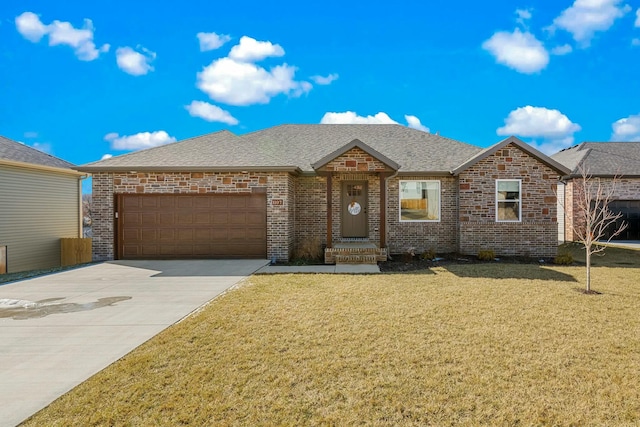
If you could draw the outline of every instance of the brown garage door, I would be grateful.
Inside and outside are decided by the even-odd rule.
[[[206,258],[266,258],[266,194],[203,195],[163,194],[152,195],[122,194],[117,196],[118,221],[117,244],[117,255],[119,259],[183,259]]]

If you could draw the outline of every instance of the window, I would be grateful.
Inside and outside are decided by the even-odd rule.
[[[440,221],[440,181],[400,181],[400,221]]]
[[[521,219],[521,180],[496,180],[496,221],[501,222],[519,222]]]

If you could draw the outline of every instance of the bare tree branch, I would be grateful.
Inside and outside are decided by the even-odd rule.
[[[622,233],[629,225],[625,222],[617,223],[623,213],[613,213],[609,208],[609,204],[615,199],[616,187],[620,180],[620,176],[616,175],[610,180],[604,181],[600,178],[591,176],[586,168],[579,166],[580,177],[574,180],[573,196],[575,200],[576,212],[574,212],[574,221],[570,222],[574,234],[579,242],[584,246],[586,253],[586,273],[587,279],[586,292],[591,292],[591,277],[590,273],[591,261],[591,255],[602,252],[607,246],[601,243],[608,243],[614,238]]]

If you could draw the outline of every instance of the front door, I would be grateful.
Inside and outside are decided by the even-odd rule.
[[[367,181],[346,181],[342,183],[342,237],[355,238],[368,237],[367,230]]]

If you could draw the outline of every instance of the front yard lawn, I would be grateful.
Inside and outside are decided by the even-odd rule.
[[[354,425],[577,425],[637,425],[640,421],[640,261],[632,265],[593,267],[593,286],[602,295],[585,295],[575,290],[584,288],[584,266],[563,267],[496,263],[440,266],[420,274],[344,275],[280,275],[251,277],[244,285],[217,299],[200,312],[170,328],[81,385],[30,419],[26,425]],[[640,253],[632,252],[629,259],[638,261]]]

